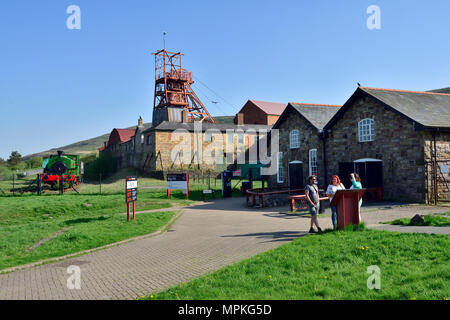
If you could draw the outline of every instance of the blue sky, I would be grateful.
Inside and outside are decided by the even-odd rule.
[[[151,53],[163,48],[162,33],[166,31],[166,49],[185,53],[182,64],[221,98],[198,82],[193,86],[212,116],[234,115],[248,99],[282,102],[302,102],[332,104],[343,104],[355,90],[357,81],[366,86],[414,90],[427,90],[450,86],[450,1],[359,0],[337,1],[268,1],[260,0],[194,1],[44,0],[40,1],[4,0],[0,2],[0,157],[7,158],[13,149],[24,155],[94,137],[109,132],[115,127],[120,128],[135,125],[140,114],[146,123],[151,121],[154,84],[154,60]],[[67,30],[66,25],[66,8],[73,3],[81,8],[81,30]],[[368,30],[366,8],[373,3],[381,8],[381,30]],[[216,106],[209,100],[220,101]]]

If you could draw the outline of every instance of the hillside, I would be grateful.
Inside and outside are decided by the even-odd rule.
[[[446,88],[431,90],[429,92],[441,93],[445,93],[450,94],[450,87],[446,87]]]
[[[50,154],[56,154],[57,150],[61,150],[68,154],[72,154],[85,155],[96,153],[99,147],[103,146],[103,142],[108,140],[110,132],[100,136],[85,140],[81,141],[68,145],[60,147],[53,148],[48,150],[37,153],[31,154],[24,157],[25,160],[36,156],[46,156]],[[234,116],[218,116],[214,118],[217,123],[233,123]],[[137,126],[131,126],[126,129],[135,129]],[[145,125],[150,125],[150,123],[146,123]]]

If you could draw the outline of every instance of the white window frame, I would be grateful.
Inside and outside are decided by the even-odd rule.
[[[358,141],[361,142],[367,142],[374,141],[375,135],[374,124],[374,120],[369,118],[367,118],[358,122]]]
[[[227,133],[227,144],[233,145],[234,143],[234,133]]]
[[[204,141],[207,142],[212,142],[212,132],[207,130],[208,131],[205,131],[204,137]]]
[[[283,152],[278,152],[277,159],[277,183],[283,183],[284,179],[283,181]]]
[[[295,129],[290,131],[290,149],[298,149],[300,146],[300,141],[299,130]]]
[[[244,144],[244,133],[238,133],[238,144]]]
[[[318,172],[318,168],[317,153],[317,149],[310,149],[309,152],[309,176],[313,175],[317,176]]]

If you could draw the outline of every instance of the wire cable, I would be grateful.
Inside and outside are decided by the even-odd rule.
[[[204,86],[219,98],[224,101],[224,102],[230,106],[237,112],[239,112],[239,109],[235,107],[235,106],[230,103],[216,92],[210,88],[196,76],[194,74],[194,77],[198,82]]]

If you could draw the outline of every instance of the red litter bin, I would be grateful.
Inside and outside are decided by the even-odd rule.
[[[337,206],[338,220],[338,229],[342,230],[348,225],[353,224],[358,225],[361,221],[359,210],[359,201],[362,197],[364,193],[364,189],[355,189],[353,190],[338,190],[335,195],[330,205],[333,206]]]

